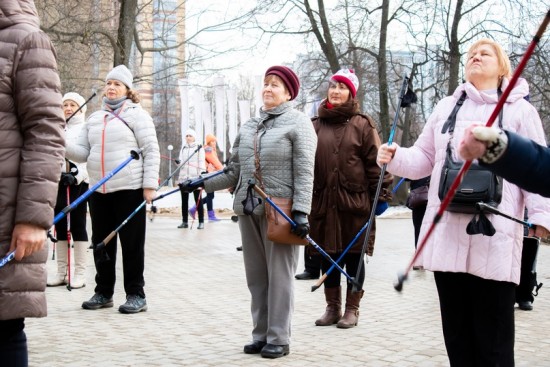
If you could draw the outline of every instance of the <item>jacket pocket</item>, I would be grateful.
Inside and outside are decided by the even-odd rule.
[[[337,191],[339,210],[341,211],[359,214],[365,213],[370,210],[370,200],[368,192],[368,187],[367,183],[351,182],[344,177],[340,175],[340,184]]]

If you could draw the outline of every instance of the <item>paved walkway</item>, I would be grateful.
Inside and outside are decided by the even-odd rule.
[[[69,292],[65,287],[48,288],[49,317],[41,319],[27,319],[30,366],[334,366],[448,366],[441,330],[436,292],[432,274],[424,271],[415,271],[400,294],[392,287],[397,272],[405,267],[414,248],[411,218],[378,219],[376,254],[366,266],[367,276],[359,326],[345,331],[334,327],[316,327],[313,321],[323,313],[325,305],[322,288],[314,292],[309,291],[315,281],[296,281],[296,304],[293,325],[293,337],[290,356],[274,360],[262,359],[259,355],[244,355],[241,348],[250,340],[251,320],[249,309],[250,300],[244,277],[242,254],[234,249],[241,244],[238,225],[228,220],[206,224],[205,230],[185,230],[176,228],[180,221],[178,217],[158,216],[148,224],[146,252],[146,291],[149,311],[134,315],[122,315],[116,309],[123,302],[122,273],[119,266],[114,308],[92,311],[83,310],[79,305],[93,294],[94,272],[91,250],[88,264],[87,287]],[[550,362],[550,290],[544,286],[532,312],[516,311],[516,366],[548,366]],[[543,246],[539,254],[539,280],[549,285],[550,247]],[[55,268],[55,262],[50,260],[47,265],[52,272]]]

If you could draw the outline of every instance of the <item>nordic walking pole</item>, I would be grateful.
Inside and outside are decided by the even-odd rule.
[[[431,225],[419,245],[414,255],[407,266],[404,273],[398,274],[397,282],[393,285],[398,292],[402,291],[403,283],[407,280],[408,275],[419,256],[422,252],[426,243],[454,196],[459,185],[472,163],[469,159],[463,165],[449,189],[446,195],[443,199]],[[511,78],[509,84],[498,101],[485,126],[490,128],[494,122],[521,74],[533,53],[536,46],[542,37],[550,21],[550,9],[549,9],[535,36],[529,45],[517,68]]]
[[[493,214],[499,215],[503,217],[524,225],[528,227],[529,228],[534,228],[537,226],[527,221],[526,221],[518,219],[519,218],[514,217],[502,212],[496,208],[487,204],[482,202],[477,202],[476,207],[480,210],[489,212]]]
[[[399,115],[403,99],[407,89],[409,78],[405,75],[403,78],[403,82],[399,93],[396,112],[393,121],[388,141],[388,146],[391,146],[396,129]],[[373,223],[377,205],[387,166],[387,164],[384,164],[381,169],[379,179],[373,200],[369,219],[369,223]],[[365,238],[362,247],[358,266],[354,280],[359,279],[363,265],[365,253],[367,249],[372,225],[367,227]],[[356,280],[352,289],[353,293],[359,292],[358,282]]]
[[[55,256],[56,248],[57,239],[48,232],[47,236],[51,241],[53,246],[52,251],[52,261],[55,260]]]
[[[70,218],[71,216],[69,211],[66,215],[67,229],[67,269],[68,279],[67,288],[69,291],[73,290],[71,288],[71,235],[70,222]],[[67,206],[70,206],[70,185],[67,185],[66,191],[67,197]]]
[[[357,240],[370,224],[370,221],[367,221],[360,230],[357,234],[350,242],[335,262],[339,264],[346,254],[353,246]],[[334,270],[335,266],[333,264],[327,271],[326,273],[322,275],[318,281],[311,288],[311,292],[313,292],[319,288],[323,283],[331,272]],[[392,190],[392,194],[396,192],[400,185],[404,182],[405,178],[403,177]]]
[[[75,208],[81,203],[87,199],[91,194],[112,177],[121,170],[133,160],[138,160],[142,149],[131,150],[131,155],[123,162],[112,171],[105,176],[88,190],[80,196],[70,205],[66,207],[54,217],[53,224],[58,223],[64,216]],[[10,253],[0,260],[0,268],[7,264],[10,261],[14,259],[15,255],[15,250]]]
[[[115,229],[101,242],[94,247],[94,252],[101,253],[103,258],[107,261],[109,259],[106,252],[105,253],[106,246],[113,237],[133,218],[146,203],[145,199],[119,226]],[[198,185],[207,180],[218,175],[222,174],[227,172],[227,169],[223,169],[204,176],[200,176],[190,182],[190,185],[194,186]]]
[[[333,260],[328,253],[327,253],[307,234],[305,238],[310,245],[311,245],[323,256],[329,261],[351,282],[355,285],[355,280]],[[251,182],[252,180],[248,182],[258,194],[265,200],[281,215],[290,223],[292,228],[296,227],[296,223],[273,202],[265,193],[262,189],[255,184]]]
[[[90,101],[97,95],[96,91],[94,91],[92,95],[74,112],[66,119],[66,123],[68,123],[71,118],[77,113]]]

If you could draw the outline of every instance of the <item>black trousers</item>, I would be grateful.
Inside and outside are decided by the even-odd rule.
[[[490,280],[463,273],[435,272],[434,275],[439,296],[442,324],[445,343],[451,367],[489,367],[493,366],[506,367],[514,366],[514,341],[515,337],[514,320],[515,283]]]
[[[126,219],[143,201],[143,189],[123,190],[111,193],[103,194],[95,192],[91,196],[89,201],[92,227],[92,241],[95,246],[102,241]],[[127,295],[138,295],[144,298],[144,269],[146,217],[145,205],[122,228],[118,233],[121,245],[123,266],[124,288]],[[94,257],[96,268],[96,285],[95,292],[110,298],[114,292],[116,277],[117,241],[117,235],[106,246],[106,250],[110,259],[98,261],[100,256],[94,250]]]
[[[426,205],[422,205],[412,209],[412,219],[414,228],[415,242],[415,250],[419,239],[419,235],[422,223],[426,210],[427,206]]]
[[[526,301],[533,302],[534,300],[533,292],[535,287],[537,287],[536,270],[536,263],[539,244],[539,239],[532,237],[524,237],[523,242],[521,265],[520,282],[516,289],[516,302],[524,302]]]
[[[8,320],[0,320],[0,365],[7,367],[24,367],[28,366],[28,356],[27,341],[24,329],[24,318]]]
[[[86,228],[87,201],[84,201],[69,213],[66,215],[70,216],[70,228],[72,241],[88,241],[88,236]],[[67,199],[67,186],[60,184],[58,188],[58,192],[56,205],[54,211],[56,215],[62,211],[68,204]],[[69,186],[70,195],[69,193],[70,203],[72,203],[82,194],[88,190],[89,186],[87,183],[83,182],[81,184]],[[67,239],[67,216],[65,216],[55,225],[56,239],[66,241]]]
[[[196,208],[198,216],[199,223],[204,223],[204,211],[201,194],[202,194],[202,190],[193,190],[194,201]],[[181,195],[182,207],[182,221],[186,223],[188,222],[188,208],[189,193],[187,193],[180,191]]]
[[[360,262],[361,254],[359,253],[350,253],[348,252],[340,262],[339,264],[341,268],[345,270],[350,277],[355,277]],[[338,269],[334,268],[327,277],[324,282],[325,288],[331,288],[340,286],[342,274]],[[322,260],[322,267],[323,273],[326,273],[333,264],[323,257]],[[361,271],[357,280],[360,285],[363,285],[365,277],[365,266],[361,266]],[[341,253],[330,254],[334,260],[338,259]],[[347,281],[347,288],[351,290],[353,286],[351,282]]]
[[[321,268],[321,260],[322,256],[320,255],[312,255],[308,254],[308,252],[306,248],[304,248],[304,257],[305,271],[312,275],[316,276],[320,276]]]

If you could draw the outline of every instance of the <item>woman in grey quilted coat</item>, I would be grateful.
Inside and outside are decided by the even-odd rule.
[[[205,182],[206,191],[211,192],[226,188],[235,188],[234,212],[239,215],[245,271],[248,287],[251,294],[251,309],[253,325],[251,343],[244,346],[244,354],[260,354],[265,358],[276,358],[288,355],[291,332],[291,321],[294,304],[294,277],[299,259],[299,246],[279,244],[266,239],[267,222],[263,203],[255,208],[252,215],[244,215],[242,202],[246,195],[249,180],[261,177],[261,185],[268,196],[293,198],[292,214],[297,226],[294,232],[304,237],[310,229],[307,220],[311,205],[315,151],[317,140],[311,121],[305,114],[294,109],[291,101],[298,95],[299,81],[293,70],[283,66],[273,66],[266,71],[262,93],[263,103],[259,117],[252,118],[242,126],[233,145],[233,153],[228,166],[232,170]],[[259,159],[257,171],[255,156]]]

